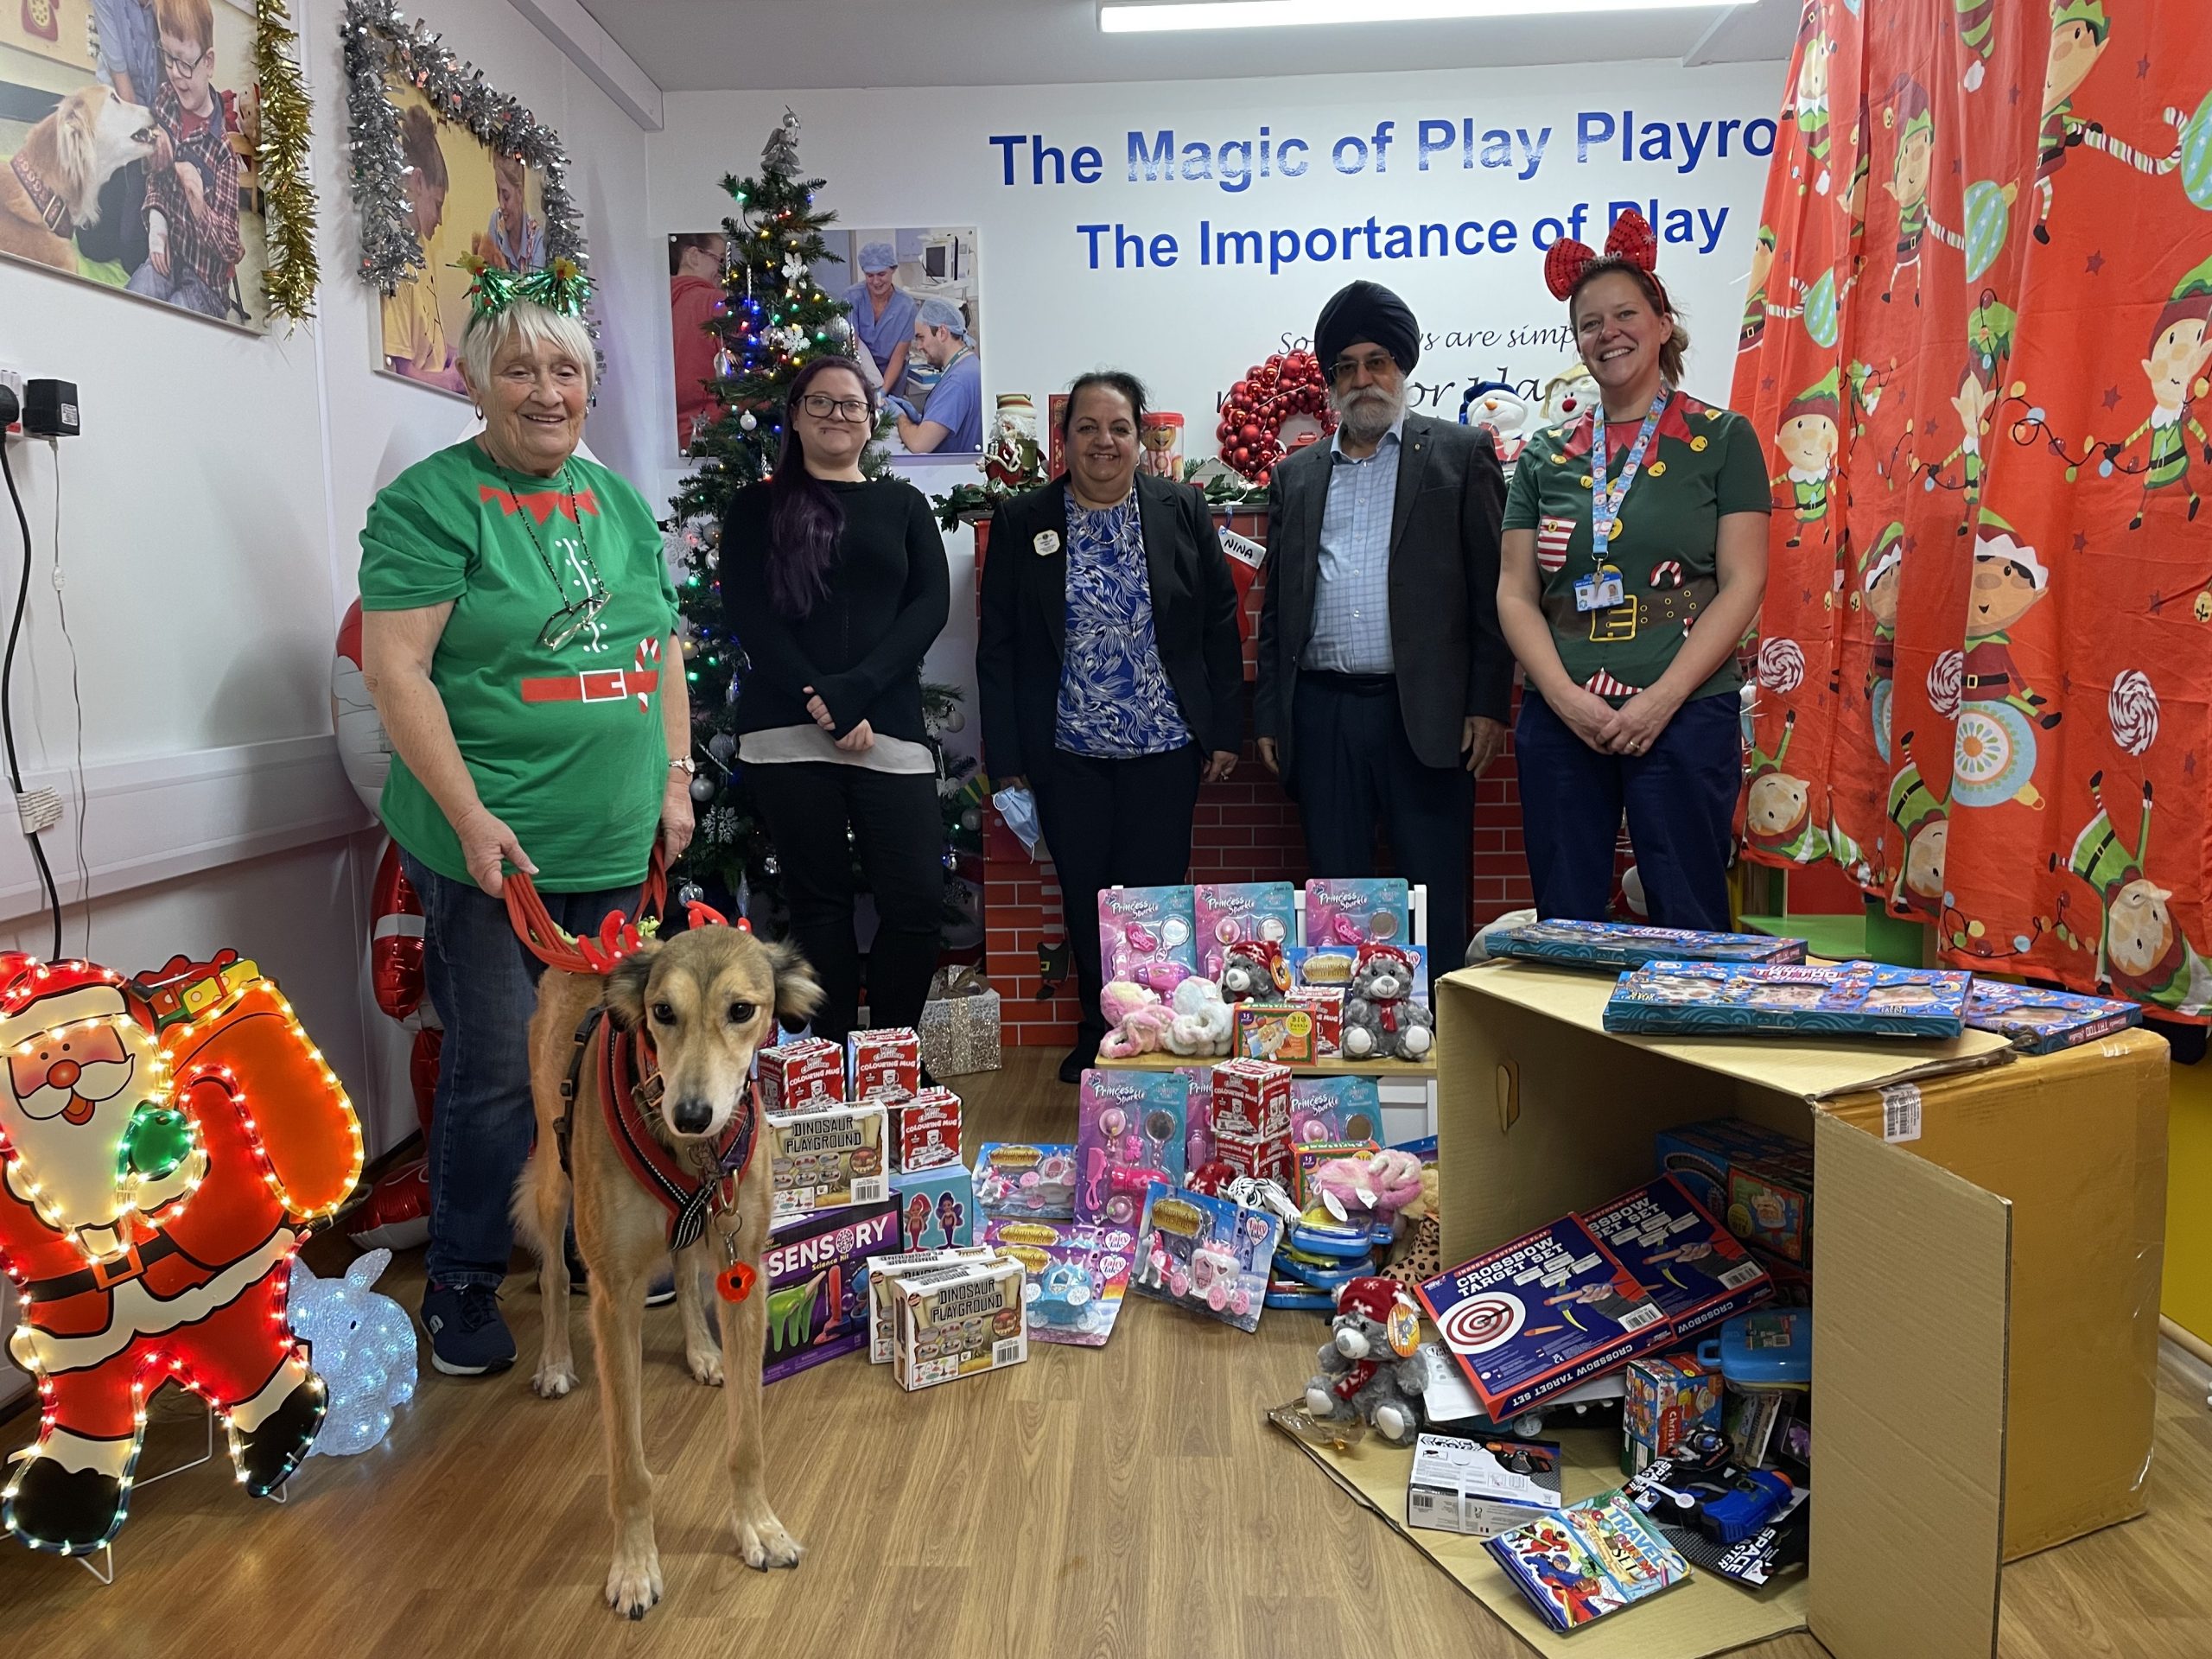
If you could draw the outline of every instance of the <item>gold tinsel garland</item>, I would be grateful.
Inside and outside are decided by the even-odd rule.
[[[258,179],[265,207],[267,262],[262,282],[272,314],[296,323],[310,315],[320,276],[315,243],[317,200],[308,172],[311,111],[296,59],[296,41],[283,0],[255,0],[254,67],[258,89],[260,126],[257,147]]]

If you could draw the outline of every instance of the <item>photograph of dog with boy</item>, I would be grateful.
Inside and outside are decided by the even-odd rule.
[[[0,255],[262,333],[270,319],[260,277],[266,264],[265,227],[256,170],[260,117],[251,75],[252,11],[229,0],[11,0],[0,10]]]
[[[512,271],[542,268],[546,263],[541,178],[518,157],[493,151],[463,126],[439,119],[423,93],[401,80],[387,78],[386,92],[398,114],[404,183],[425,267],[381,302],[378,365],[390,373],[457,394],[466,395],[456,359],[473,276],[460,263],[467,257]]]

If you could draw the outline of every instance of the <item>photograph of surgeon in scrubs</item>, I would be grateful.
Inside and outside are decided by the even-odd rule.
[[[917,311],[911,350],[937,372],[937,381],[919,409],[908,397],[893,396],[887,402],[898,412],[897,430],[901,445],[911,454],[973,454],[981,450],[982,394],[980,362],[967,321],[958,308],[941,298],[923,299]]]
[[[918,299],[897,284],[898,257],[891,241],[870,240],[861,246],[855,260],[862,279],[845,289],[841,298],[851,309],[851,320],[859,340],[874,363],[886,394],[902,392]]]

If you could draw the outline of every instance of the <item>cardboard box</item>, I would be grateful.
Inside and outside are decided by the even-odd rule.
[[[1972,1031],[1953,1039],[1634,1039],[1604,1033],[1605,980],[1523,963],[1497,963],[1451,975],[1440,984],[1440,1143],[1443,1259],[1465,1261],[1566,1211],[1588,1208],[1648,1178],[1653,1135],[1716,1111],[1813,1141],[1821,1223],[1814,1349],[1815,1442],[1821,1472],[1808,1575],[1754,1602],[1725,1582],[1700,1577],[1634,1615],[1642,1652],[1704,1655],[1805,1624],[1836,1655],[1986,1659],[1994,1648],[1999,1563],[2141,1513],[2152,1445],[2164,1197],[2169,1053],[2162,1039],[2138,1030],[2047,1057],[2013,1058],[2003,1038]]]
[[[932,1088],[920,1091],[911,1099],[889,1103],[894,1169],[904,1171],[924,1169],[962,1160],[962,1102],[950,1089]]]
[[[1669,1454],[1685,1436],[1701,1429],[1719,1430],[1722,1425],[1723,1383],[1719,1373],[1702,1365],[1694,1354],[1685,1352],[1643,1357],[1630,1363],[1624,1372],[1624,1471],[1635,1474]]]
[[[892,1205],[898,1217],[900,1248],[907,1252],[932,1248],[953,1248],[974,1243],[976,1209],[971,1173],[964,1165],[956,1164],[901,1172],[891,1177]]]
[[[858,1101],[875,1096],[912,1096],[920,1092],[921,1047],[918,1033],[911,1028],[888,1027],[855,1030],[848,1034],[847,1050],[850,1065],[849,1099]]]
[[[761,1273],[769,1308],[763,1382],[773,1382],[865,1345],[868,1338],[868,1283],[872,1263],[898,1248],[899,1223],[891,1205],[883,1205],[798,1218],[773,1234],[762,1256]]]
[[[779,1044],[760,1052],[756,1065],[761,1109],[772,1115],[785,1115],[844,1102],[845,1056],[838,1046],[825,1039],[809,1038],[797,1042]]]
[[[886,1154],[887,1129],[884,1106],[875,1103],[811,1109],[788,1116],[770,1116],[766,1120],[773,1193],[772,1217],[778,1221],[811,1212],[881,1202],[889,1192]]]
[[[1289,1003],[1249,1001],[1236,1006],[1234,1048],[1237,1056],[1288,1065],[1310,1064],[1318,1055],[1316,1020],[1312,1010]]]
[[[999,1257],[900,1281],[895,1291],[897,1328],[893,1362],[894,1380],[911,1391],[1023,1363],[1029,1356],[1024,1307],[1026,1275],[1019,1261]]]
[[[868,1284],[869,1306],[868,1333],[871,1363],[887,1363],[892,1359],[896,1342],[897,1291],[901,1282],[929,1274],[940,1274],[973,1262],[990,1259],[997,1252],[978,1245],[957,1249],[899,1252],[877,1256],[871,1263]]]
[[[1226,1136],[1261,1141],[1288,1135],[1290,1121],[1290,1073],[1285,1067],[1244,1057],[1215,1065],[1211,1105],[1211,1127],[1217,1141]]]
[[[1417,1438],[1407,1494],[1407,1525],[1485,1538],[1521,1525],[1563,1503],[1560,1447],[1555,1443],[1493,1437],[1481,1440],[1424,1432]]]

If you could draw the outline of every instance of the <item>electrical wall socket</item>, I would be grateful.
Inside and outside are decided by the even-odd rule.
[[[20,415],[25,395],[25,378],[22,372],[11,367],[0,366],[0,384],[9,387],[14,394],[19,414],[17,419],[4,428],[5,435],[20,437],[24,434]]]

